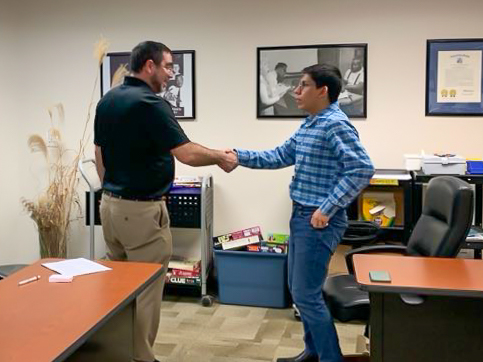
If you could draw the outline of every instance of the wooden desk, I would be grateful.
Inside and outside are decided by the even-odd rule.
[[[110,271],[75,277],[73,283],[48,283],[48,277],[54,272],[40,265],[48,260],[41,260],[0,281],[0,361],[10,362],[47,361],[131,361],[132,351],[135,298],[140,293],[161,274],[161,265],[157,264],[102,261],[101,263],[114,269]],[[17,282],[35,275],[41,275],[41,280],[21,286]]]
[[[379,255],[354,255],[355,276],[362,289],[370,292],[371,312],[370,322],[371,352],[371,362],[427,362],[431,361],[446,362],[462,361],[467,362],[481,362],[483,354],[483,312],[483,260],[431,258]],[[368,272],[373,270],[385,270],[391,274],[391,283],[371,283]],[[409,299],[398,293],[411,293],[421,297],[419,301],[412,299],[413,304],[408,304]]]

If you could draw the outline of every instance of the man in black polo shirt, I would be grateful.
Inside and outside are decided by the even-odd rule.
[[[97,170],[103,186],[103,193],[100,211],[104,235],[110,259],[162,263],[164,267],[163,275],[138,297],[134,342],[134,360],[142,362],[156,361],[152,349],[159,325],[160,309],[166,271],[172,251],[172,245],[168,214],[163,196],[167,193],[174,176],[174,156],[181,162],[192,166],[217,165],[226,170],[230,170],[236,160],[222,151],[212,150],[190,141],[179,125],[168,102],[157,96],[173,74],[173,63],[171,50],[161,43],[147,41],[139,44],[133,49],[130,60],[132,76],[126,77],[124,84],[109,91],[99,102],[96,109],[94,142]]]

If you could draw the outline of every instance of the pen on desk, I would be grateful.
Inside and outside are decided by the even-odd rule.
[[[36,281],[40,279],[40,275],[38,275],[21,281],[18,283],[19,286],[22,285],[32,282]]]

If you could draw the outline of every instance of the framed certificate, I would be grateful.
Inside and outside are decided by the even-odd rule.
[[[427,40],[426,94],[426,116],[483,116],[483,39],[452,39],[450,40]]]

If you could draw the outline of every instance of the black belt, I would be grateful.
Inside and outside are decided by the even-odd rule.
[[[113,193],[109,191],[103,190],[103,194],[110,197],[117,198],[122,200],[137,201],[162,201],[166,200],[166,196],[124,196],[116,194]]]

